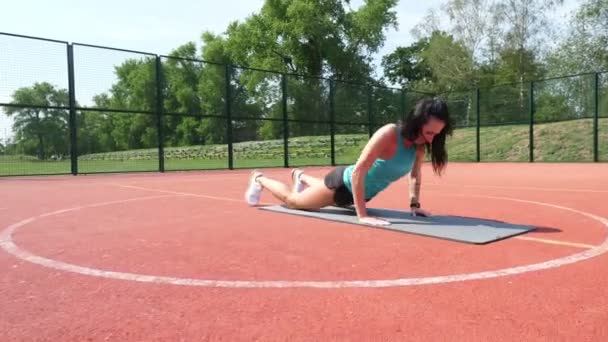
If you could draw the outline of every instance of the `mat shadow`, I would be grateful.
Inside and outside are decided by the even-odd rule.
[[[526,227],[531,228],[530,231],[538,231],[539,227],[511,223],[498,220],[466,216],[444,215],[433,215],[429,217],[413,216],[410,211],[404,211],[387,209],[369,208],[367,209],[369,216],[375,216],[387,219],[394,223],[423,225],[447,225],[470,226],[478,226],[483,225],[490,226],[494,228],[506,228],[511,229],[517,227]],[[331,215],[337,215],[355,217],[356,213],[352,208],[331,207],[325,207],[318,210],[305,210],[308,211]],[[542,231],[551,232],[560,231],[552,228],[541,227]]]
[[[545,233],[557,233],[562,232],[562,230],[557,228],[547,227],[535,227],[535,228],[534,232]]]

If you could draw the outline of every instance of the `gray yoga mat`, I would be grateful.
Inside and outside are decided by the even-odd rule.
[[[351,209],[331,206],[323,208],[318,211],[296,210],[277,205],[259,207],[259,209],[269,211],[315,218],[376,228],[385,229],[455,241],[476,244],[484,244],[522,234],[535,229],[536,227],[512,224],[491,220],[466,217],[436,215],[429,217],[411,216],[410,211],[405,211],[371,208],[367,209],[369,215],[379,217],[392,223],[386,226],[372,226],[358,222],[355,211]]]

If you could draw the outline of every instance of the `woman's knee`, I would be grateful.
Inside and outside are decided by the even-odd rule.
[[[294,194],[291,194],[285,198],[285,205],[290,208],[293,209],[299,209],[299,204],[300,204],[298,200],[298,194]]]

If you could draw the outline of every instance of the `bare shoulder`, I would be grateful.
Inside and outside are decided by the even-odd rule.
[[[365,168],[369,167],[373,161],[396,141],[396,124],[386,124],[375,131],[365,146],[357,162],[357,165]]]
[[[397,132],[396,127],[397,129],[397,125],[393,123],[388,123],[390,124],[385,124],[385,125],[376,130],[372,137],[375,136],[380,136],[388,138],[396,138]]]
[[[395,124],[391,123],[392,124],[387,124],[377,129],[370,139],[369,144],[373,146],[378,149],[382,150],[386,148],[395,142],[397,133]]]

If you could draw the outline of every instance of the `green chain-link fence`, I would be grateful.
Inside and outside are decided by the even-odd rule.
[[[346,164],[354,162],[371,133],[382,125],[402,118],[425,93],[201,61],[119,49],[0,33],[0,176],[17,175],[218,169]],[[448,144],[450,161],[607,161],[608,154],[608,73],[594,73],[525,83],[440,94],[448,103],[457,128]]]
[[[450,155],[458,155],[461,160],[474,161],[507,162],[592,162],[608,161],[608,72],[583,74],[514,84],[501,85],[464,92],[452,92],[439,95],[447,100],[458,127],[449,146]]]

